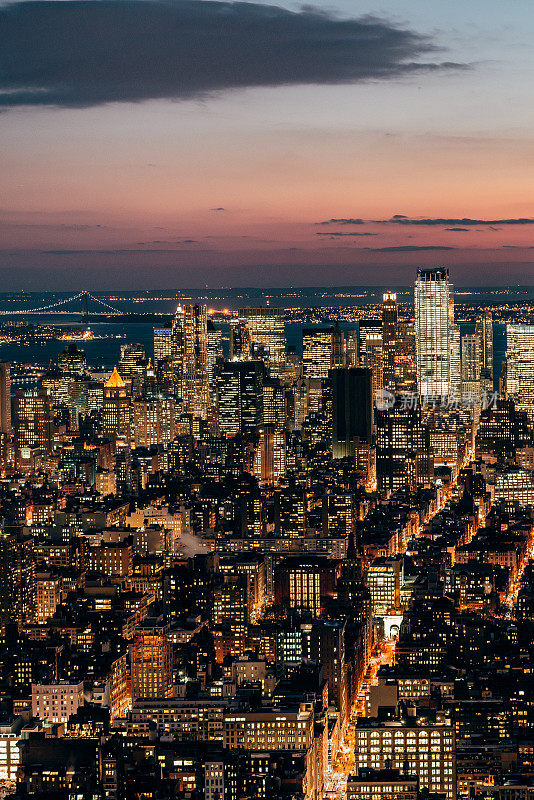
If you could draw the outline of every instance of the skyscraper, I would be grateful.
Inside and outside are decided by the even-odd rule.
[[[60,372],[70,375],[85,375],[87,368],[87,359],[84,351],[79,349],[75,343],[73,343],[68,345],[58,357],[58,365]]]
[[[244,325],[248,333],[251,350],[254,356],[262,355],[266,361],[273,377],[281,377],[283,373],[285,364],[285,351],[286,345],[284,319],[284,313],[282,309],[268,308],[247,308],[238,310],[238,318]]]
[[[130,438],[130,398],[126,384],[118,372],[115,367],[108,381],[104,385],[103,399],[102,428],[104,436],[114,442],[119,439],[129,442]]]
[[[417,388],[416,352],[415,337],[415,326],[413,320],[401,320],[397,322],[396,331],[395,354],[395,390],[397,394],[407,394],[415,392]]]
[[[354,446],[356,437],[368,443],[371,443],[373,428],[373,413],[372,374],[371,369],[362,367],[331,370],[329,377],[332,385],[332,436],[333,458],[340,458],[354,456]]]
[[[129,343],[121,345],[120,352],[119,368],[122,375],[128,379],[132,379],[143,374],[146,363],[146,356],[144,346],[138,343]]]
[[[465,334],[461,340],[461,389],[462,403],[469,404],[480,401],[481,393],[481,364],[480,357],[479,340],[477,334]]]
[[[251,345],[250,338],[250,334],[244,319],[234,319],[230,320],[229,351],[230,360],[247,360],[250,356],[250,349]]]
[[[392,292],[387,292],[383,294],[382,317],[383,366],[383,388],[389,391],[395,392],[395,359],[398,315],[396,294]]]
[[[154,328],[154,362],[157,369],[159,363],[165,359],[172,359],[174,350],[173,343],[172,328],[170,325],[164,327]]]
[[[216,327],[210,319],[207,323],[207,365],[210,406],[212,406],[216,398],[216,365],[218,360],[223,358],[222,340],[221,333],[221,329]]]
[[[40,448],[46,452],[50,450],[52,440],[53,424],[53,412],[49,395],[46,390],[40,389],[24,391],[20,390],[16,392],[14,405],[15,417],[15,435],[18,459],[24,449]]]
[[[273,425],[262,425],[259,429],[259,441],[254,454],[253,467],[252,474],[257,478],[260,485],[268,485],[277,486],[284,475],[286,470],[286,449],[285,436],[284,432],[279,430]]]
[[[475,334],[477,338],[479,353],[481,389],[489,393],[493,392],[493,320],[491,312],[487,311],[477,316],[475,327]]]
[[[346,366],[346,343],[344,334],[337,321],[333,331],[333,341],[332,364],[332,368],[340,368]]]
[[[285,390],[278,378],[266,378],[263,382],[263,404],[262,419],[264,425],[272,425],[278,429],[284,429],[286,420],[286,395]]]
[[[135,399],[133,403],[133,434],[135,447],[150,447],[154,445],[168,445],[176,436],[176,400],[171,397],[157,396],[159,397],[141,398]]]
[[[365,351],[360,360],[361,366],[368,367],[372,372],[372,384],[373,398],[376,397],[376,392],[384,388],[383,380],[384,378],[384,350],[382,333],[367,332],[365,339]]]
[[[358,365],[363,366],[365,361],[366,347],[366,339],[369,334],[382,335],[382,322],[378,319],[360,319],[358,322]]]
[[[263,402],[263,384],[265,372],[264,364],[260,361],[235,361],[224,362],[217,375],[218,393],[219,425],[222,434],[229,437],[235,436],[239,433],[244,434],[254,433],[262,422]]]
[[[508,398],[514,400],[517,410],[526,412],[530,421],[534,423],[534,325],[514,324],[507,324],[506,329],[506,393]]]
[[[359,328],[348,330],[346,337],[346,366],[358,366],[359,362],[358,359],[358,350]]]
[[[448,269],[443,268],[435,269],[419,269],[415,286],[415,312],[417,367],[417,387],[421,397],[434,398],[454,395],[459,390],[460,374],[459,331],[454,324],[454,311],[453,288],[450,282]]]
[[[10,368],[10,364],[6,362],[0,362],[0,433],[4,433],[9,437],[11,434],[11,400],[10,395],[11,389]]]
[[[305,377],[312,378],[326,378],[333,365],[333,340],[334,330],[331,328],[303,328],[303,373]]]
[[[196,418],[206,419],[208,406],[207,317],[207,306],[196,304],[177,308],[173,324],[176,366],[181,380],[181,389],[182,411],[191,415]]]
[[[391,408],[377,409],[376,416],[376,468],[378,488],[382,492],[394,491],[406,486],[413,488],[419,483],[426,483],[433,472],[427,432],[422,423],[421,408],[414,403],[413,407],[398,400]]]
[[[34,605],[34,581],[35,561],[33,548],[34,542],[33,537],[24,533],[24,528],[3,526],[0,529],[0,634],[4,631],[7,623],[16,623],[21,625],[31,618]]]

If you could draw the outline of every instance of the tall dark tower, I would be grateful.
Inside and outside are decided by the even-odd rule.
[[[332,387],[332,436],[333,458],[339,458],[350,457],[354,455],[355,438],[371,444],[373,431],[372,378],[372,369],[364,367],[332,369],[329,375]]]
[[[382,318],[383,363],[383,388],[393,392],[395,391],[395,358],[398,314],[397,305],[396,294],[391,292],[387,292],[383,295]]]
[[[10,394],[11,390],[10,369],[9,363],[5,362],[0,362],[0,432],[10,436],[11,434],[11,401]]]

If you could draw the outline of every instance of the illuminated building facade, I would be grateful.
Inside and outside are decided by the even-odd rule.
[[[173,677],[172,672],[172,649],[168,634],[168,626],[160,619],[147,618],[139,627],[134,635],[131,660],[131,688],[132,700],[153,698],[164,699],[172,696]]]
[[[456,800],[455,741],[454,726],[449,721],[430,725],[421,720],[414,720],[383,722],[370,718],[358,720],[356,731],[356,763],[359,768],[381,770],[387,767],[417,776],[421,788],[427,788],[432,792],[443,793],[448,800]]]
[[[386,390],[394,392],[396,387],[395,376],[395,360],[398,316],[397,303],[397,298],[395,293],[391,292],[387,292],[383,294],[382,315],[382,333],[383,355],[383,386]]]
[[[508,398],[514,400],[517,411],[525,411],[530,421],[534,424],[534,325],[516,324],[507,324],[506,329],[506,393]]]
[[[103,434],[112,441],[120,439],[126,442],[130,441],[131,407],[131,399],[125,382],[115,368],[104,385],[102,419]]]
[[[475,335],[477,338],[479,351],[480,367],[481,391],[491,393],[493,390],[494,374],[493,355],[493,315],[489,310],[477,315],[475,326]]]
[[[460,380],[459,332],[454,325],[454,311],[453,288],[449,280],[449,271],[444,268],[419,270],[415,286],[415,318],[417,365],[417,383],[420,396],[430,398],[453,396],[458,393]]]
[[[263,383],[265,379],[265,369],[263,361],[239,361],[225,362],[219,370],[217,375],[219,424],[220,430],[224,436],[233,437],[240,433],[244,435],[254,433],[262,422],[263,412]]]
[[[0,362],[0,432],[9,436],[11,435],[11,400],[10,396],[11,390],[10,367],[9,363],[5,362]]]
[[[174,356],[181,384],[182,412],[190,414],[195,418],[207,419],[209,391],[208,376],[208,363],[207,346],[208,342],[207,321],[207,306],[196,304],[178,307],[174,317],[173,328],[175,343],[175,351]]]
[[[334,330],[331,328],[303,328],[303,373],[305,377],[314,378],[326,378],[333,365],[333,344]]]
[[[473,405],[479,403],[481,396],[481,371],[480,348],[480,341],[476,334],[465,334],[461,339],[461,389],[462,403],[465,405]]]
[[[133,439],[135,447],[150,447],[154,445],[168,445],[176,436],[176,403],[174,398],[160,396],[153,398],[137,398],[133,403]]]
[[[238,320],[246,329],[250,343],[250,347],[253,357],[262,356],[270,368],[272,377],[281,377],[284,371],[286,342],[283,310],[272,308],[247,308],[238,310]]]

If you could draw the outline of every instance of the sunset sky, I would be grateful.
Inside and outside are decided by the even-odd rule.
[[[148,288],[411,283],[416,266],[449,265],[456,284],[534,284],[534,6],[531,0],[340,0],[313,6],[294,3],[219,3],[206,0],[39,0],[0,4],[0,273],[3,289]]]

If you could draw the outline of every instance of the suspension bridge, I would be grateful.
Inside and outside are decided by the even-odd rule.
[[[84,320],[89,319],[89,304],[92,300],[98,307],[106,310],[91,311],[91,316],[108,316],[111,314],[121,316],[126,316],[125,312],[113,306],[100,298],[96,297],[86,290],[80,292],[69,297],[60,299],[48,304],[42,306],[31,308],[26,307],[17,309],[4,309],[0,310],[0,316],[12,316],[31,315],[36,314],[40,315],[49,313],[54,314],[62,313],[67,314],[80,313]],[[71,303],[75,304],[80,300],[80,309],[64,309],[63,307]]]

